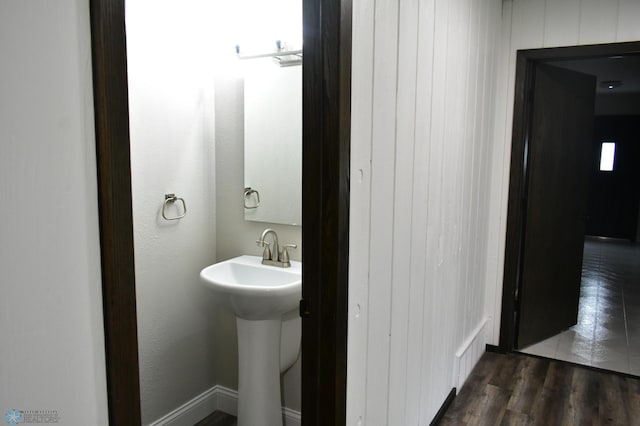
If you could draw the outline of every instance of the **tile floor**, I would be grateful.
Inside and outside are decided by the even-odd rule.
[[[585,242],[578,321],[576,325],[561,333],[546,340],[521,350],[522,352],[640,376],[640,245],[616,240],[588,238]]]

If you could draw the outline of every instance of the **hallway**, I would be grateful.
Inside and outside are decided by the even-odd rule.
[[[640,376],[640,245],[622,241],[593,238],[587,238],[585,241],[578,323],[564,332],[522,350],[521,352]]]
[[[476,366],[439,424],[449,426],[480,425],[542,425],[546,426],[563,425],[569,426],[594,425],[640,425],[640,380],[572,365],[566,363],[519,354],[501,354],[486,352]]]

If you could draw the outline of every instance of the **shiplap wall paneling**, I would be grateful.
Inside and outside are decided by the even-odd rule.
[[[350,264],[358,267],[349,267],[348,359],[347,404],[346,425],[363,425],[367,394],[366,388],[368,337],[369,264],[371,167],[371,143],[357,143],[372,140],[372,110],[369,106],[373,104],[373,90],[374,2],[355,1],[353,12],[353,28],[359,30],[353,31],[352,74],[359,77],[352,79],[352,92],[353,104],[351,120],[352,124],[350,214]]]
[[[447,72],[446,74],[448,41],[447,32],[450,4],[437,0],[435,10],[433,58],[434,62],[431,98],[431,132],[427,140],[430,150],[429,163],[424,165],[427,169],[427,221],[425,269],[424,319],[422,335],[423,345],[423,364],[420,372],[422,389],[421,394],[420,417],[423,421],[432,410],[432,401],[436,396],[440,387],[434,385],[438,380],[435,376],[437,365],[443,368],[448,367],[438,360],[438,353],[446,352],[448,348],[434,346],[434,342],[442,342],[442,329],[444,324],[440,323],[438,308],[444,301],[442,278],[438,276],[438,269],[443,261],[440,239],[442,211],[444,207],[441,201],[443,150],[442,142],[445,138],[445,119]],[[428,382],[432,382],[433,386],[424,386]]]
[[[464,138],[469,114],[468,107],[468,99],[471,88],[469,79],[470,70],[473,66],[469,59],[469,38],[471,2],[459,0],[452,2],[450,8],[450,22],[455,24],[449,26],[449,39],[455,41],[449,45],[449,61],[447,104],[447,136],[443,143],[447,144],[445,150],[445,169],[445,185],[444,199],[448,207],[445,216],[445,228],[442,232],[446,248],[445,256],[448,260],[443,264],[445,276],[442,283],[451,282],[455,285],[443,286],[448,289],[447,300],[450,307],[447,320],[455,323],[448,326],[454,330],[445,337],[446,346],[454,351],[463,339],[462,335],[465,326],[464,309],[467,294],[462,294],[465,284],[463,277],[468,258],[463,257],[462,249],[466,246],[467,237],[463,232],[465,218],[471,214],[464,205],[471,195],[471,188],[464,185],[465,176],[473,159],[473,144],[469,144]],[[454,368],[450,360],[449,375]],[[443,384],[447,378],[443,377]]]
[[[424,417],[435,411],[445,398],[452,385],[453,359],[451,355],[455,348],[463,321],[458,295],[462,284],[458,278],[462,266],[457,252],[460,242],[460,204],[461,190],[458,186],[462,167],[467,161],[467,155],[460,157],[461,127],[466,113],[464,109],[466,92],[466,56],[468,52],[466,47],[468,22],[464,17],[461,1],[448,1],[447,5],[448,9],[447,25],[443,32],[443,36],[447,41],[443,66],[445,78],[444,90],[438,95],[443,97],[444,108],[438,112],[443,115],[437,120],[442,120],[442,138],[432,139],[431,144],[440,146],[440,163],[437,168],[438,176],[433,178],[433,185],[437,186],[429,210],[438,205],[432,228],[435,232],[427,237],[432,240],[434,249],[431,253],[436,254],[438,262],[432,276],[427,276],[427,282],[434,287],[434,299],[437,304],[431,314],[432,320],[426,327],[434,327],[434,337],[431,343],[431,354],[430,379],[434,384],[429,390],[430,396]]]
[[[450,391],[459,382],[459,359],[464,359],[464,374],[471,369],[485,338],[473,335],[488,322],[484,314],[485,243],[488,214],[489,172],[485,165],[493,126],[493,109],[495,46],[500,27],[500,0],[423,0],[377,1],[372,12],[369,2],[354,2],[354,75],[362,76],[353,82],[352,179],[352,218],[351,249],[362,249],[350,263],[350,308],[360,307],[360,316],[350,315],[350,352],[348,424],[428,424]],[[370,181],[358,174],[367,161],[367,153],[371,162]],[[460,350],[472,341],[473,347]]]
[[[461,259],[466,260],[461,271],[461,295],[475,296],[475,289],[473,275],[476,268],[475,258],[476,254],[473,235],[476,231],[475,226],[478,212],[475,210],[478,192],[474,190],[474,182],[477,165],[476,156],[480,154],[482,147],[481,135],[478,131],[477,124],[482,112],[477,109],[478,92],[481,88],[484,75],[478,55],[484,51],[481,21],[483,16],[481,9],[482,2],[471,2],[469,10],[469,27],[467,49],[467,57],[469,62],[466,79],[468,83],[465,108],[467,112],[464,122],[463,133],[464,150],[469,151],[469,161],[463,171],[463,188],[466,188],[466,193],[462,200],[462,213],[466,213],[463,217],[463,223],[461,228],[463,240],[460,250]],[[468,297],[464,297],[465,304],[462,306],[461,313],[463,320],[463,327],[456,342],[466,334],[468,322],[475,314],[477,304]]]
[[[499,223],[499,218],[494,218],[491,209],[492,194],[499,191],[500,185],[494,186],[493,180],[494,142],[500,136],[495,134],[495,123],[499,120],[497,107],[501,86],[497,83],[506,75],[506,71],[500,67],[503,51],[500,47],[502,40],[502,26],[498,26],[493,22],[492,18],[499,15],[503,5],[494,3],[494,10],[487,18],[491,31],[487,41],[488,53],[485,58],[487,75],[495,76],[484,89],[484,98],[490,98],[490,109],[486,110],[483,119],[483,125],[485,140],[485,159],[481,167],[485,169],[485,178],[484,185],[490,189],[485,200],[489,206],[485,212],[483,223],[486,227],[486,238],[478,242],[482,256],[481,261],[486,262],[484,278],[485,286],[484,292],[489,294],[491,300],[495,300],[495,294],[486,291],[488,256],[497,256],[488,249],[490,242],[498,237],[490,232],[492,220],[497,219],[496,223]],[[486,303],[482,313],[490,320],[489,330],[494,330],[494,324],[499,322],[492,318],[493,311],[489,310]],[[497,272],[495,268],[491,273],[495,274]],[[493,336],[489,332],[485,336]]]
[[[616,39],[618,15],[618,1],[586,0],[581,0],[579,16],[579,29],[577,41],[578,44],[594,44],[604,39],[612,40]]]
[[[577,44],[578,38],[580,15],[580,0],[564,0],[560,1],[554,0],[547,0],[545,3],[539,2],[536,3],[544,7],[544,46],[556,46]]]
[[[504,40],[508,43],[512,43],[516,49],[521,48],[517,46],[525,46],[533,44],[542,46],[544,44],[545,22],[545,13],[544,0],[530,0],[532,1],[505,2],[513,6],[509,8],[505,7],[503,16],[508,20],[512,22],[510,29],[510,39]],[[511,11],[511,15],[506,14],[509,9]]]
[[[502,213],[507,211],[501,208],[502,197],[505,175],[502,168],[506,157],[510,156],[510,146],[506,147],[501,143],[493,143],[490,152],[491,161],[486,164],[492,171],[490,178],[490,193],[489,197],[491,210],[489,214],[488,227],[488,235],[485,248],[487,254],[486,279],[487,287],[485,297],[485,310],[492,320],[489,335],[489,342],[493,344],[499,339],[500,319],[500,311],[495,308],[500,306],[501,296],[501,290],[495,285],[501,278],[504,258],[503,256],[505,240],[503,236],[505,223]],[[498,39],[495,46],[498,51],[495,73],[494,101],[495,106],[493,122],[486,125],[491,125],[494,141],[503,141],[506,137],[506,123],[509,106],[500,100],[507,99],[508,87],[507,81],[509,76],[508,67],[503,64],[509,64],[510,54],[509,48],[511,35],[512,22],[511,18],[513,5],[510,1],[502,4],[502,22]]]
[[[485,248],[487,235],[488,207],[487,201],[490,190],[488,185],[489,173],[486,166],[489,153],[488,142],[491,136],[486,130],[493,128],[486,126],[487,122],[491,122],[494,112],[493,96],[494,89],[495,73],[492,67],[496,61],[494,56],[497,51],[493,45],[496,41],[497,30],[495,29],[496,21],[500,15],[499,3],[493,2],[485,2],[480,4],[476,15],[478,28],[476,38],[479,44],[476,67],[477,83],[473,102],[470,107],[474,113],[470,138],[474,148],[473,157],[474,161],[470,184],[483,189],[480,191],[473,189],[471,194],[469,238],[470,254],[472,261],[466,277],[467,282],[477,284],[470,287],[471,294],[467,301],[466,311],[475,310],[465,325],[464,336],[468,335],[469,331],[476,326],[478,321],[485,318],[483,303],[477,303],[478,299],[484,299],[485,286],[484,281],[486,262],[486,252]]]
[[[408,334],[409,308],[411,284],[411,251],[414,149],[416,78],[418,19],[418,0],[404,0],[399,3],[397,85],[395,175],[393,227],[393,262],[391,308],[391,346],[390,355],[388,423],[406,424],[405,415],[405,407],[408,379],[412,372],[407,370],[407,349],[410,339]]]
[[[425,311],[426,277],[425,260],[427,256],[426,242],[428,214],[428,196],[427,192],[430,152],[429,136],[431,130],[432,114],[431,102],[433,90],[434,55],[435,0],[419,1],[417,16],[418,24],[416,52],[415,109],[413,174],[413,196],[411,222],[412,229],[410,257],[411,263],[409,313],[408,333],[410,337],[408,341],[406,367],[408,375],[405,404],[405,424],[420,424],[421,415],[422,375],[424,357],[423,352]]]
[[[371,226],[369,239],[370,243],[369,278],[369,311],[375,314],[369,315],[366,419],[386,419],[388,414],[390,339],[393,260],[393,239],[395,151],[397,75],[398,17],[398,2],[393,0],[382,0],[376,2],[375,12],[374,45],[373,115],[371,149],[371,209],[370,216]]]
[[[640,40],[640,27],[639,23],[640,17],[640,2],[637,0],[618,0],[618,12],[617,31],[616,40],[610,40],[619,42],[628,41]]]
[[[479,2],[472,2],[470,11],[469,56],[470,64],[468,78],[470,85],[468,90],[467,109],[469,113],[466,121],[464,141],[466,145],[470,146],[471,154],[471,162],[466,172],[465,187],[470,189],[466,198],[466,205],[462,208],[468,212],[463,233],[465,240],[462,246],[462,257],[467,259],[466,266],[463,271],[462,281],[463,285],[462,294],[469,294],[464,298],[465,304],[462,309],[464,321],[461,339],[469,332],[470,324],[482,311],[483,307],[477,303],[478,292],[484,292],[483,286],[478,286],[476,276],[481,275],[479,267],[483,267],[477,260],[478,255],[477,244],[479,232],[478,223],[481,207],[480,192],[474,189],[474,183],[480,183],[482,176],[480,162],[484,148],[483,135],[481,129],[481,124],[484,110],[480,96],[483,89],[486,76],[484,66],[484,59],[487,52],[486,45],[486,36],[488,32],[484,21],[490,8],[487,3]]]

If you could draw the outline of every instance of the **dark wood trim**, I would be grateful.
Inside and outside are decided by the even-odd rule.
[[[512,148],[510,169],[509,198],[507,221],[505,252],[504,279],[501,322],[500,347],[511,349],[515,346],[516,323],[515,312],[517,308],[516,301],[516,284],[519,280],[520,274],[521,258],[523,246],[522,242],[524,218],[526,207],[524,197],[526,193],[526,166],[524,162],[530,118],[530,98],[528,94],[533,78],[533,62],[528,59],[526,54],[519,50],[516,61],[516,79],[514,113],[514,121],[512,135]]]
[[[347,290],[348,276],[350,124],[351,50],[351,0],[304,0],[303,7],[304,53],[303,72],[303,276],[303,297],[306,303],[307,315],[303,318],[302,359],[302,422],[303,426],[324,425],[345,425],[346,419]]]
[[[141,421],[134,263],[129,133],[127,73],[124,9],[124,0],[90,0],[97,162],[101,249],[102,257],[103,302],[109,414],[109,424],[114,425],[140,425]]]
[[[577,46],[541,49],[521,50],[517,52],[513,125],[506,237],[500,339],[499,348],[503,351],[511,351],[515,346],[517,323],[516,315],[517,305],[517,295],[520,279],[520,268],[522,256],[526,203],[527,166],[525,162],[525,155],[529,133],[529,124],[531,112],[530,104],[532,100],[530,94],[536,63],[574,59],[583,59],[634,54],[640,54],[640,42],[619,43]]]
[[[503,351],[500,346],[493,345],[489,344],[486,344],[485,347],[485,351],[487,352],[503,354],[507,352]]]
[[[429,426],[437,426],[443,420],[446,413],[448,409],[453,402],[456,396],[456,389],[454,386],[450,392],[440,408],[431,422]]]
[[[520,50],[517,52],[522,54],[529,60],[539,62],[545,62],[569,60],[588,59],[602,57],[618,56],[627,55],[640,54],[640,41],[634,41],[630,42],[586,45],[536,49]]]

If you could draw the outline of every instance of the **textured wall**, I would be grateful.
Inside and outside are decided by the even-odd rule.
[[[127,2],[127,40],[129,75],[133,197],[142,409],[143,423],[154,421],[218,383],[237,390],[237,343],[234,317],[215,304],[214,295],[201,285],[198,275],[203,266],[242,254],[262,254],[255,241],[267,224],[244,222],[243,189],[242,86],[237,87],[236,59],[227,57],[233,50],[229,35],[233,14],[224,3],[199,0],[189,0],[176,7],[175,2],[137,0]],[[162,219],[160,212],[164,194],[172,191],[187,201],[187,217],[170,223]],[[285,377],[285,401],[290,408],[299,409],[300,379],[298,366]],[[282,242],[300,243],[300,227],[276,227]],[[236,76],[229,81],[216,81],[215,74]],[[300,249],[291,251],[292,259],[300,259]]]
[[[108,425],[102,310],[100,258],[89,20],[88,1],[37,1],[7,0],[0,3],[0,185],[3,202],[0,224],[0,338],[0,414],[3,419],[7,410],[56,410],[60,416],[59,425]]]
[[[491,164],[491,210],[489,227],[486,304],[488,313],[495,318],[500,318],[507,206],[515,78],[516,50],[525,49],[631,41],[640,39],[640,2],[633,0],[613,0],[604,2],[597,0],[506,0],[503,5],[501,57],[497,72],[498,80],[496,95],[495,136]],[[494,321],[492,337],[489,343],[498,344],[500,321]]]
[[[199,281],[199,270],[215,261],[215,206],[213,86],[213,56],[201,54],[210,46],[212,8],[197,0],[181,2],[178,8],[173,1],[127,1],[127,31],[135,258],[142,416],[143,424],[148,424],[216,385],[215,364],[219,344],[215,339],[215,322],[216,310],[212,300],[213,296]],[[165,193],[175,193],[186,200],[188,211],[185,218],[169,222],[160,217]]]
[[[390,0],[374,2],[354,1],[353,102],[349,317],[348,424],[428,424],[457,380],[456,353],[480,331],[485,320],[484,307],[486,252],[491,143],[501,10],[500,0],[471,1],[467,0]]]

